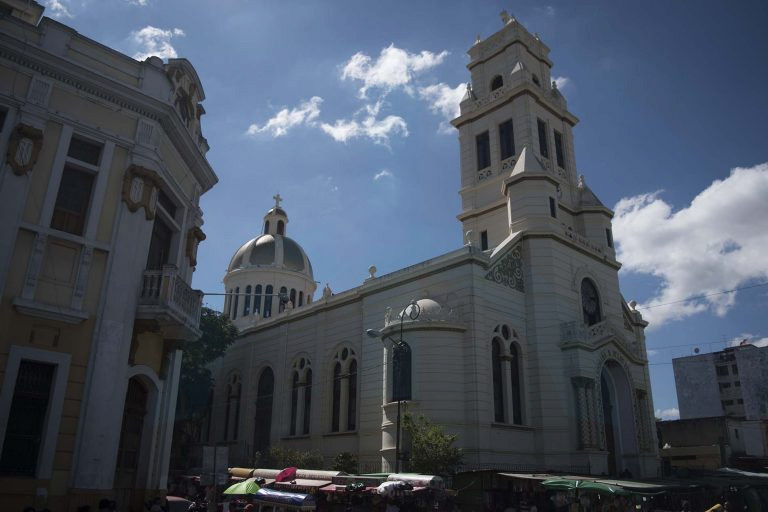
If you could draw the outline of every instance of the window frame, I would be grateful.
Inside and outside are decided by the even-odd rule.
[[[489,130],[485,130],[484,132],[480,133],[475,136],[475,147],[477,172],[492,166],[491,165],[490,137]]]
[[[0,454],[4,445],[10,410],[20,365],[22,360],[51,364],[56,366],[52,382],[44,428],[35,471],[35,479],[47,479],[51,477],[64,401],[71,358],[70,354],[16,345],[11,345],[5,368],[0,396]]]
[[[516,152],[514,136],[514,126],[513,121],[511,118],[498,125],[499,139],[500,160],[503,161],[516,155]]]
[[[562,169],[566,169],[565,160],[565,151],[563,139],[563,134],[557,130],[553,130],[555,149],[556,164]]]
[[[540,118],[537,118],[537,132],[539,143],[539,150],[540,156],[544,158],[549,159],[549,152],[548,129],[548,123]]]

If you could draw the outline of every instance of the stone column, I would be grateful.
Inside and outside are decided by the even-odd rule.
[[[586,392],[586,379],[582,377],[572,377],[572,385],[574,390],[576,403],[577,419],[579,438],[579,445],[580,449],[585,449],[589,447],[590,443],[590,438],[588,410]]]
[[[134,184],[133,195],[127,199],[124,191],[123,199],[129,204],[121,205],[115,225],[114,243],[111,249],[106,279],[108,284],[102,297],[102,304],[93,338],[83,397],[72,471],[74,489],[112,490],[127,386],[128,362],[139,291],[150,242],[157,194],[150,179],[138,184]],[[140,205],[145,208],[146,213],[139,210]]]

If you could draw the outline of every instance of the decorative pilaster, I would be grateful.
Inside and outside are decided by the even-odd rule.
[[[29,258],[22,291],[21,298],[28,300],[34,300],[37,282],[41,267],[45,249],[47,242],[47,235],[37,232],[33,245],[31,254]]]
[[[81,310],[84,297],[87,286],[89,274],[92,265],[94,248],[90,246],[84,246],[81,251],[76,280],[70,307],[75,310]]]
[[[596,423],[594,415],[595,406],[594,403],[594,380],[584,377],[573,377],[571,379],[577,406],[577,419],[580,449],[588,450],[596,448],[597,442],[597,437],[595,429]]]

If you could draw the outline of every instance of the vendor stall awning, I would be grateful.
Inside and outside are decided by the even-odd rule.
[[[271,489],[261,488],[254,496],[255,501],[264,503],[273,504],[273,503],[287,505],[300,508],[307,507],[307,509],[313,509],[316,503],[314,499],[311,495],[279,491]]]

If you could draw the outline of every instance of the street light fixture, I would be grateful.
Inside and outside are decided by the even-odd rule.
[[[380,338],[383,344],[387,338],[393,343],[393,363],[398,362],[394,369],[394,374],[393,399],[397,400],[396,434],[395,473],[400,473],[400,449],[401,427],[401,407],[402,397],[401,392],[402,370],[402,362],[401,358],[409,351],[408,345],[403,341],[403,326],[406,316],[413,321],[419,317],[421,310],[420,306],[415,300],[411,300],[408,306],[400,312],[400,321],[399,336],[396,340],[390,335],[385,335],[380,331],[373,329],[368,329],[364,332],[371,338]]]

